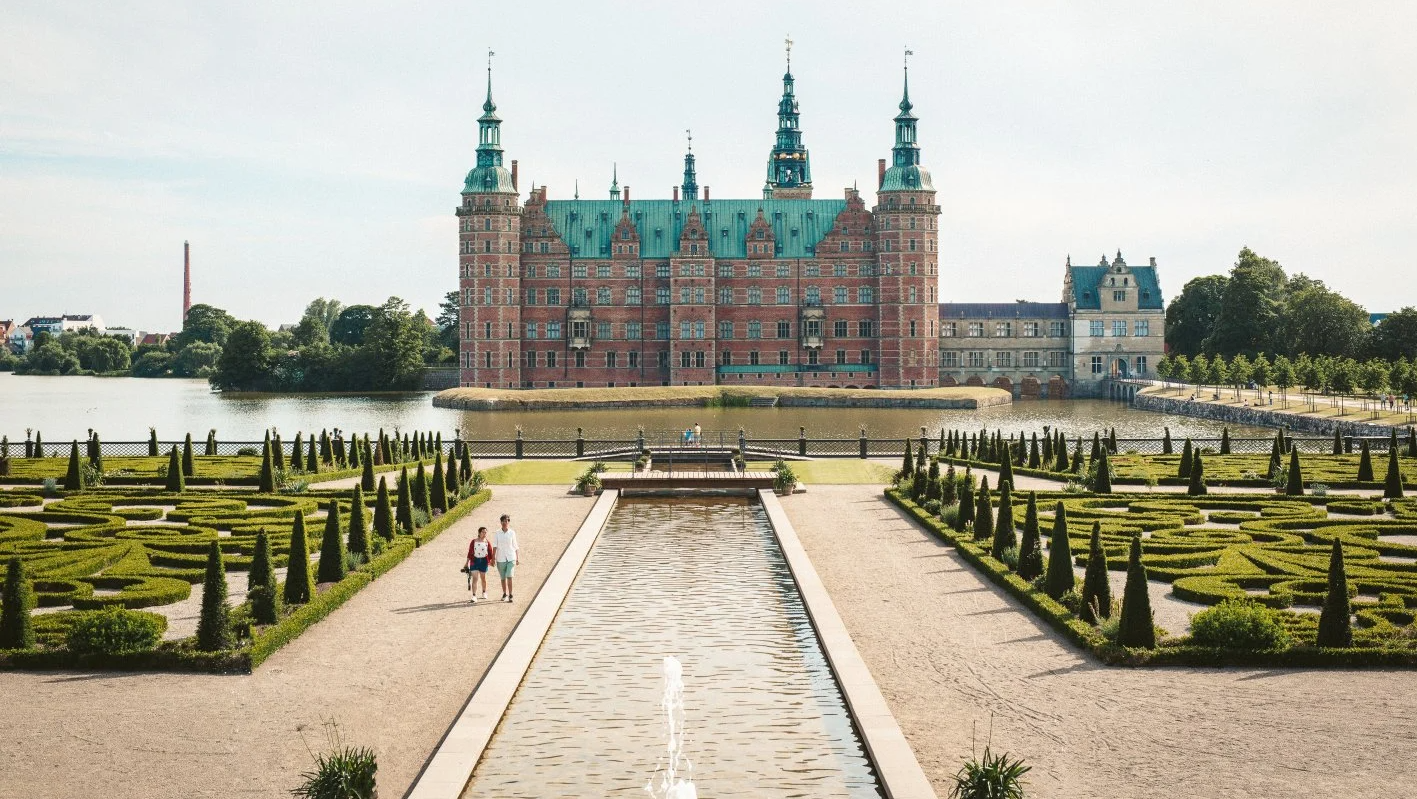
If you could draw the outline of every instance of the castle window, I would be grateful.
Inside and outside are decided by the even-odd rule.
[[[791,304],[791,291],[789,287],[783,286],[778,286],[776,289],[776,303],[782,305]]]
[[[875,322],[872,320],[862,320],[858,322],[858,336],[864,338],[875,337]]]
[[[596,322],[596,338],[602,340],[609,340],[613,338],[611,323],[607,321]]]
[[[1142,319],[1134,321],[1134,336],[1149,336],[1149,320]]]
[[[670,328],[667,321],[655,322],[655,338],[659,340],[668,340]],[[667,364],[661,361],[661,365],[667,365]]]
[[[995,352],[995,366],[999,368],[1011,368],[1013,364],[1012,352],[1007,351]]]
[[[642,324],[639,322],[626,322],[626,338],[629,340],[640,340],[642,337]],[[633,361],[633,356],[631,365],[635,365]]]
[[[693,303],[702,304],[705,302],[705,288],[701,286],[697,286],[693,288]]]
[[[546,323],[546,339],[559,340],[562,336],[562,324],[558,321],[550,321]],[[549,364],[547,365],[554,365],[554,357]]]
[[[527,322],[525,325],[525,333],[524,338],[530,340],[534,340],[538,338],[537,333],[537,322]]]
[[[555,368],[557,365],[557,359],[558,353],[555,351],[546,351],[546,366],[549,368]],[[548,339],[552,337],[548,335]]]
[[[749,263],[747,270],[747,276],[751,278],[762,277],[762,268],[761,264],[755,263]]]
[[[639,264],[630,264],[625,266],[625,277],[635,279],[639,279],[641,276],[641,268]]]
[[[607,305],[611,304],[611,290],[607,287],[599,287],[596,291],[596,301],[598,305]]]
[[[1125,337],[1127,334],[1127,324],[1125,320],[1114,320],[1112,326],[1112,335],[1115,337]]]
[[[1060,337],[1065,335],[1065,324],[1061,321],[1051,321],[1049,324],[1049,337]]]
[[[597,278],[607,278],[611,277],[611,267],[607,264],[601,264],[596,266]]]
[[[941,325],[941,333],[942,337],[956,337],[958,329],[957,326],[957,322],[943,322]]]
[[[970,368],[983,368],[986,364],[985,357],[986,353],[982,351],[971,351],[967,353],[967,366]]]
[[[910,320],[908,324],[909,324],[909,337],[917,337],[917,324],[916,320]]]
[[[863,304],[875,304],[875,293],[873,287],[864,286],[858,288],[858,295],[857,302]]]
[[[1022,359],[1022,366],[1026,369],[1036,369],[1040,366],[1039,359],[1039,353],[1035,351],[1023,352]]]
[[[606,354],[606,368],[617,368],[617,353],[613,351],[608,351]]]
[[[731,321],[720,321],[719,326],[718,337],[721,339],[732,339],[734,336],[734,323]]]
[[[574,278],[583,279],[587,277],[587,266],[583,263],[576,263],[572,265],[572,277]]]
[[[762,289],[756,286],[752,286],[747,289],[747,302],[751,305],[760,305],[762,302]]]
[[[722,305],[730,305],[733,301],[733,289],[728,287],[719,288],[718,303]]]
[[[837,286],[833,288],[833,302],[837,304],[844,304],[848,302],[848,289],[844,286]]]
[[[776,325],[776,330],[777,338],[782,339],[791,338],[791,323],[787,320],[779,320]]]
[[[982,337],[984,334],[984,324],[981,322],[969,322],[967,332],[968,337]]]
[[[1092,337],[1102,337],[1104,334],[1104,323],[1100,320],[1091,320],[1089,323],[1089,335]]]
[[[917,290],[915,286],[908,286],[908,302],[912,304],[916,303],[917,299]]]
[[[752,339],[761,339],[761,322],[756,320],[750,320],[747,325],[747,338]]]
[[[838,320],[833,323],[833,336],[839,338],[846,338],[849,334],[849,323],[844,320]]]
[[[586,288],[582,287],[577,287],[572,289],[572,305],[578,307],[585,307],[588,303],[587,297],[588,295]]]
[[[625,297],[626,299],[625,305],[637,306],[641,304],[642,298],[641,288],[638,286],[630,286],[626,291]]]
[[[662,305],[668,305],[670,302],[670,289],[666,286],[656,287],[656,303]]]
[[[1126,290],[1114,290],[1113,293],[1113,302],[1125,302],[1126,298]]]

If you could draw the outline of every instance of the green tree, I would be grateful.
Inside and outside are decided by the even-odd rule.
[[[132,363],[130,372],[134,377],[151,378],[161,377],[168,374],[173,358],[172,354],[159,350],[152,350],[138,355]]]
[[[195,476],[193,444],[191,434],[187,433],[185,437],[182,453],[182,460],[181,465],[184,478],[189,478]]]
[[[1165,342],[1169,351],[1186,356],[1193,356],[1200,353],[1205,339],[1212,331],[1220,314],[1223,299],[1229,279],[1223,275],[1209,275],[1192,279],[1184,285],[1181,292],[1166,307]]]
[[[424,331],[419,329],[405,302],[397,297],[392,297],[376,309],[365,333],[363,349],[369,364],[369,390],[386,390],[415,389],[420,386],[422,373]]]
[[[1110,585],[1108,581],[1106,555],[1101,543],[1100,522],[1094,521],[1090,540],[1088,560],[1086,564],[1081,595],[1080,617],[1085,621],[1092,624],[1099,624],[1099,618],[1110,618],[1112,601]]]
[[[348,535],[348,550],[363,556],[367,559],[372,555],[369,545],[368,530],[366,519],[366,507],[362,488],[357,484],[353,489]]]
[[[50,340],[33,347],[27,354],[25,359],[16,369],[16,373],[40,375],[67,375],[76,373],[82,368],[77,356],[64,348],[56,341]]]
[[[195,342],[203,342],[220,346],[225,345],[238,322],[226,311],[207,304],[198,303],[191,306],[184,319],[182,331],[173,337],[171,344],[173,352],[179,352]]]
[[[1203,458],[1199,452],[1194,454],[1191,465],[1187,494],[1194,496],[1204,495],[1209,492],[1205,483]]]
[[[1217,393],[1220,386],[1228,385],[1229,381],[1229,368],[1223,355],[1217,354],[1210,359],[1208,364],[1206,381],[1208,385],[1213,385],[1217,387]]]
[[[355,347],[363,345],[366,331],[372,321],[376,310],[374,306],[366,305],[353,305],[344,308],[329,326],[329,339],[332,343]]]
[[[1271,384],[1274,377],[1274,367],[1262,352],[1255,358],[1250,367],[1250,378],[1256,384],[1257,398],[1259,398],[1263,390]]]
[[[395,520],[402,529],[404,533],[410,534],[414,533],[412,491],[407,467],[402,467],[397,490],[398,491]]]
[[[901,473],[902,477],[907,478],[913,476],[914,466],[914,459],[911,440],[907,438],[905,442],[905,449],[902,462]]]
[[[297,510],[294,518],[290,540],[288,567],[283,597],[287,604],[307,604],[314,595],[315,589],[309,562],[309,547],[303,510]]]
[[[342,580],[347,575],[345,540],[341,529],[339,501],[333,498],[328,504],[325,528],[322,540],[317,580],[321,583],[333,583]]]
[[[375,484],[375,476],[373,459],[370,446],[367,441],[364,444],[365,453],[361,461],[362,472],[361,477],[361,486],[365,491],[370,491],[374,490]]]
[[[446,292],[443,300],[439,306],[439,313],[435,320],[438,332],[438,339],[443,347],[456,351],[459,346],[459,339],[458,328],[460,320],[460,293],[456,290]]]
[[[1281,390],[1281,398],[1287,408],[1287,390],[1296,384],[1297,377],[1294,365],[1285,355],[1277,355],[1274,360],[1271,379],[1274,385]]]
[[[1183,448],[1179,463],[1177,476],[1181,479],[1188,479],[1191,473],[1192,461],[1194,454],[1193,445],[1189,437],[1184,440]]]
[[[1241,352],[1231,359],[1228,370],[1229,383],[1234,386],[1236,399],[1240,398],[1240,391],[1249,383],[1253,376],[1253,368],[1250,360]]]
[[[994,558],[1002,561],[1006,551],[1010,549],[1017,549],[1018,541],[1015,529],[1010,482],[1001,480],[999,484],[999,505],[992,543],[991,554]]]
[[[988,484],[987,476],[982,476],[980,482],[980,488],[976,496],[976,504],[974,516],[974,540],[979,541],[991,540],[993,536],[994,519]]]
[[[1073,562],[1067,528],[1066,510],[1062,501],[1056,501],[1054,520],[1049,542],[1049,557],[1044,587],[1047,594],[1055,600],[1061,599],[1066,593],[1074,588],[1076,580],[1073,570]]]
[[[1369,443],[1365,440],[1361,442],[1361,448],[1360,461],[1357,474],[1357,480],[1360,482],[1372,482],[1374,479],[1374,475],[1371,462]]]
[[[336,300],[328,300],[322,297],[309,302],[295,331],[296,343],[303,345],[330,343],[330,330],[336,323],[344,309],[342,304]]]
[[[387,484],[386,477],[380,476],[378,485],[373,520],[374,532],[390,542],[394,537],[394,515],[390,500]]]
[[[252,563],[248,575],[248,594],[251,604],[252,621],[259,624],[273,624],[278,620],[280,612],[280,594],[278,590],[272,550],[267,532],[262,528],[257,535]]]
[[[1095,472],[1092,489],[1096,494],[1110,494],[1112,490],[1110,467],[1107,448],[1102,448],[1100,458],[1093,465]]]
[[[232,638],[227,598],[228,594],[222,555],[218,542],[214,540],[209,545],[203,588],[201,607],[196,636],[197,648],[203,651],[218,651],[231,648]]]
[[[1332,543],[1327,589],[1320,617],[1317,641],[1317,646],[1331,648],[1344,648],[1353,646],[1351,623],[1351,608],[1342,546],[1339,537],[1335,536]]]
[[[972,486],[968,480],[962,480],[959,489],[959,506],[954,527],[955,532],[964,532],[974,521],[975,503]]]
[[[1044,565],[1042,556],[1036,492],[1030,491],[1026,507],[1024,529],[1020,546],[1017,573],[1024,580],[1032,581],[1044,573]]]
[[[1196,354],[1190,361],[1187,368],[1187,372],[1188,382],[1194,384],[1199,387],[1204,385],[1210,373],[1210,367],[1209,362],[1205,355],[1201,354]]]
[[[1277,262],[1261,257],[1245,246],[1240,252],[1222,294],[1220,309],[1202,346],[1203,351],[1229,357],[1242,352],[1252,356],[1261,351],[1274,351],[1282,317],[1286,285],[1286,274]]]
[[[262,463],[260,468],[258,489],[259,493],[274,493],[275,486],[274,468],[272,458],[272,447],[268,433],[264,445]]]
[[[1402,476],[1399,466],[1399,459],[1396,445],[1389,448],[1389,459],[1384,484],[1384,499],[1399,499],[1404,497],[1404,490]]]
[[[1154,368],[1157,375],[1165,383],[1169,385],[1170,380],[1175,373],[1175,361],[1170,355],[1164,355],[1157,363]]]
[[[1370,395],[1375,395],[1386,392],[1389,387],[1389,366],[1386,362],[1376,359],[1370,359],[1359,365],[1358,382],[1362,389]]]
[[[35,645],[32,616],[36,603],[36,599],[31,582],[27,575],[23,562],[16,556],[9,559],[3,591],[0,595],[0,650],[32,649]]]
[[[214,372],[224,348],[216,343],[194,341],[176,352],[168,362],[168,367],[174,376],[183,377],[210,377]]]
[[[1173,357],[1169,356],[1173,362],[1172,374],[1175,380],[1183,384],[1189,382],[1190,370],[1190,360],[1186,355],[1182,354]]]
[[[433,510],[430,497],[428,477],[424,466],[421,462],[417,465],[413,481],[413,497],[414,507],[431,516]]]
[[[85,488],[83,471],[81,465],[79,448],[76,439],[72,443],[64,485],[66,491],[81,491]]]
[[[1369,351],[1371,355],[1390,361],[1394,361],[1400,358],[1411,359],[1417,358],[1417,308],[1407,306],[1386,316],[1372,330],[1370,336]]]
[[[1283,340],[1289,352],[1301,352],[1313,355],[1325,354],[1337,357],[1360,357],[1367,349],[1372,327],[1366,310],[1341,295],[1326,288],[1321,281],[1309,281],[1289,293],[1283,313]]]
[[[1149,599],[1147,573],[1141,561],[1142,548],[1140,535],[1133,535],[1129,555],[1129,561],[1118,630],[1118,643],[1123,646],[1137,648],[1152,648],[1156,646],[1155,631]]]
[[[1297,448],[1290,448],[1290,460],[1287,478],[1287,483],[1285,493],[1291,496],[1298,496],[1304,493],[1301,467]]]
[[[271,368],[274,360],[269,333],[263,324],[254,320],[236,324],[227,339],[210,380],[212,386],[220,390],[261,390],[269,384]]]
[[[179,493],[185,490],[185,479],[181,465],[181,460],[177,446],[175,444],[170,451],[165,482],[165,490],[174,493]]]

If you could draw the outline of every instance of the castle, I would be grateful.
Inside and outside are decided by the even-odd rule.
[[[959,334],[956,307],[938,302],[938,207],[931,175],[922,165],[906,69],[890,162],[878,161],[877,204],[868,210],[857,189],[846,189],[841,199],[814,199],[809,152],[803,142],[789,54],[762,199],[711,199],[709,186],[699,187],[692,145],[684,158],[683,180],[670,199],[631,200],[630,188],[613,179],[607,199],[551,200],[545,186],[534,187],[522,203],[515,160],[505,167],[489,67],[475,166],[467,175],[458,209],[461,316],[459,365],[461,386],[504,388],[734,384],[898,388],[991,383],[1027,393],[1024,377],[1033,376],[1042,396],[1073,391],[1075,347],[1070,323],[1063,358],[1022,355],[999,373],[993,350],[956,351],[955,341],[974,337],[974,321]],[[1129,267],[1128,283],[1150,269],[1154,305],[1161,307],[1152,267]],[[1118,359],[1109,349],[1106,374],[1116,375]],[[1127,353],[1119,354],[1123,375],[1133,372]],[[1147,299],[1132,291],[1132,303]]]

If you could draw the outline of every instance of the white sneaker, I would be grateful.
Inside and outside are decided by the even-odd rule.
[[[470,601],[470,603],[475,604],[477,603],[478,599],[474,596]]]
[[[481,594],[480,599],[484,600],[488,599],[487,595],[485,592]]]

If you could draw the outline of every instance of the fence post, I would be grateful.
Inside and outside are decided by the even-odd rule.
[[[585,441],[583,433],[583,428],[577,427],[576,455],[578,457],[583,457],[585,453]]]
[[[739,452],[746,460],[746,434],[744,429],[741,425],[738,432],[738,446]]]
[[[523,459],[524,455],[524,449],[523,432],[519,425],[516,430],[515,447],[515,459]]]
[[[798,445],[799,455],[804,456],[807,454],[807,444],[805,431],[805,427],[799,427],[799,447]]]
[[[644,429],[642,426],[637,428],[637,445],[638,451],[642,453],[645,448],[645,438]]]
[[[868,441],[866,427],[861,425],[859,433],[859,457],[864,460],[868,458]]]

